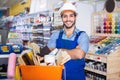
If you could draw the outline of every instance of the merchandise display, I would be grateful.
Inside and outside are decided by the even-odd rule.
[[[106,77],[102,75],[98,74],[97,74],[93,72],[86,71],[86,76],[93,80],[106,80]],[[88,78],[88,80],[89,80],[89,79]]]
[[[36,13],[32,14],[24,15],[20,16],[22,15],[16,16],[13,20],[12,28],[13,27],[12,29],[11,27],[11,31],[14,32],[19,35],[19,39],[20,37],[23,41],[24,40],[32,41],[38,44],[39,46],[44,47],[49,39],[51,33],[50,30],[52,26],[53,16],[53,15],[52,11],[45,11]]]
[[[1,33],[0,38],[1,36],[0,43],[1,41],[0,48],[0,57],[8,59],[9,57],[8,64],[7,66],[6,64],[4,65],[8,67],[8,70],[4,69],[1,69],[0,72],[0,79],[5,79],[7,78],[12,79],[18,74],[15,74],[15,67],[16,63],[20,63],[23,65],[39,65],[40,60],[37,59],[39,59],[37,55],[38,55],[39,55],[40,51],[48,54],[50,51],[48,48],[48,52],[41,49],[45,47],[50,37],[51,33],[51,28],[53,24],[53,14],[52,10],[41,11],[36,13],[29,14],[25,13],[22,13],[18,14],[17,15],[16,11],[19,12],[23,7],[24,4],[20,4],[21,6],[22,7],[17,7],[19,6],[17,2],[16,5],[10,8],[9,10],[10,15],[12,14],[16,14],[11,20],[9,27],[8,25],[9,29],[8,30],[3,32],[3,30],[0,31]],[[48,68],[43,68],[42,69],[45,69],[49,71],[44,74],[44,72],[45,70],[42,71],[42,74],[43,72],[45,79],[46,80],[50,80],[48,79],[55,80],[60,80],[63,67],[61,66],[54,66],[49,68],[50,67],[48,65]],[[15,53],[16,55],[17,56],[13,58],[13,56],[8,56],[12,53]],[[35,77],[37,78],[32,77],[34,76],[29,77],[29,80],[30,80],[31,77],[35,79],[37,80],[39,77],[39,75]],[[45,77],[47,74],[48,72],[53,76],[49,76],[47,78]],[[32,57],[34,56],[31,57],[32,53],[32,51],[35,53],[33,54],[37,54],[36,56]],[[24,52],[23,53],[24,49],[32,50],[31,52],[28,51]],[[3,67],[0,68],[6,68],[2,66],[4,62],[0,65],[1,66]],[[26,75],[26,73],[22,73],[25,71],[21,71],[23,72],[21,73]],[[54,76],[55,74],[59,74],[58,76]],[[20,8],[18,9],[11,9],[13,8]],[[22,76],[24,80],[26,77]],[[29,66],[24,66],[27,67],[29,70]],[[6,22],[4,18],[4,21],[6,24],[7,20]],[[10,33],[4,33],[8,31]],[[22,67],[21,65],[21,69],[25,69]],[[37,69],[32,72],[36,71],[35,72],[39,69]],[[0,63],[1,61],[3,59],[0,59]],[[14,70],[13,71],[13,66],[14,66]],[[3,72],[3,70],[7,70]],[[10,64],[13,64],[14,63],[14,65],[12,65]],[[16,69],[17,70],[16,72],[18,72],[18,70]],[[10,63],[10,59],[11,61],[11,63]],[[41,70],[41,68],[40,65],[40,69]],[[5,37],[4,39],[2,38]],[[1,44],[4,43],[6,44]],[[44,53],[42,54],[45,55]],[[32,61],[34,60],[35,62]],[[13,62],[14,61],[15,61],[17,62]],[[49,69],[50,69],[50,71],[48,70]],[[43,75],[42,77],[43,80]],[[1,23],[1,19],[0,21]],[[29,46],[28,44],[29,42]],[[55,68],[55,72],[54,70]],[[27,80],[26,78],[25,80]],[[4,56],[1,56],[2,55]],[[5,57],[6,56],[8,57]],[[17,61],[16,60],[17,58]],[[45,60],[46,62],[46,59]]]
[[[51,1],[33,0],[19,0],[13,5],[2,11],[2,6],[4,6],[11,2],[10,4],[16,1],[10,0],[9,2],[0,0],[0,80],[30,80],[62,80],[60,79],[69,80],[74,79],[78,77],[81,77],[77,79],[82,79],[83,76],[87,80],[120,80],[120,0],[69,0],[54,0],[49,3]],[[86,42],[84,42],[86,37],[80,36],[79,35],[75,37],[77,41],[73,41],[74,35],[76,35],[77,27],[82,32],[88,33],[89,40]],[[71,6],[68,5],[62,8],[63,4],[68,2],[72,3],[76,7],[75,9],[72,5],[70,11],[68,8]],[[86,63],[79,62],[80,64],[76,63],[72,64],[69,60],[80,60],[80,58]],[[81,73],[82,76],[79,76],[78,73],[73,71],[79,71],[79,69],[82,69],[86,74]],[[80,55],[82,57],[76,58],[79,54],[79,53],[75,55],[70,53],[75,53],[79,52],[79,48],[82,50]],[[54,36],[50,39],[52,33],[61,30],[59,34],[56,32]],[[90,48],[85,51],[83,47],[87,46]],[[73,27],[73,24],[76,28],[72,30],[68,27]],[[66,67],[67,61],[70,65]],[[73,78],[68,79],[67,75]],[[50,47],[46,44],[51,43]],[[82,53],[86,53],[84,57]],[[82,65],[83,69],[80,67],[81,63]],[[61,32],[63,28],[64,33]],[[80,46],[77,45],[81,42]],[[67,47],[71,48],[70,51]],[[69,32],[65,31],[69,29]],[[88,42],[88,45],[84,44]],[[74,16],[72,15],[74,11]],[[64,45],[60,43],[65,43]],[[51,42],[47,42],[50,41],[51,39]],[[74,52],[71,51],[74,50]],[[64,10],[66,11],[61,11]]]
[[[117,13],[102,14],[96,15],[94,17],[94,26],[96,26],[96,33],[105,33],[112,34],[112,33],[116,34],[120,34],[120,12],[115,12]]]
[[[89,52],[94,52],[96,54],[100,54],[107,55],[113,52],[119,48],[120,46],[120,38],[113,37],[99,36],[91,36],[90,39],[90,45]],[[93,48],[94,48],[94,49],[93,50]]]
[[[106,64],[102,62],[94,61],[90,60],[92,61],[88,60],[88,62],[86,59],[86,67],[87,67],[97,70],[101,71],[106,72]]]
[[[120,11],[118,8],[117,10],[111,13],[108,13],[104,11],[100,12],[98,12],[94,13],[92,19],[93,19],[92,22],[93,28],[92,29],[92,33],[97,33],[95,34],[100,36],[100,34],[101,34],[105,36],[106,36],[110,35],[108,36],[118,37],[120,33]]]
[[[0,45],[0,54],[9,54],[13,52],[13,53],[20,54],[23,50],[23,46],[20,44],[5,44],[3,45],[4,44]]]
[[[90,45],[88,53],[85,58],[86,60],[86,65],[85,70],[87,79],[98,80],[114,80],[112,79],[118,80],[120,79],[119,75],[120,71],[119,66],[120,68],[120,65],[118,65],[120,61],[119,59],[120,51],[120,36],[119,38],[120,30],[120,24],[119,26],[120,20],[119,21],[120,15],[120,10],[115,8],[116,9],[112,11],[114,12],[108,12],[104,10],[102,11],[93,13],[92,18],[92,35],[90,37]]]
[[[120,38],[118,37],[114,37],[98,36],[91,36],[90,39],[90,47],[88,52],[85,58],[86,58],[86,65],[85,69],[86,73],[86,77],[93,80],[110,80],[114,79],[118,80],[120,79],[119,75],[120,71],[119,66],[120,68],[120,65],[118,65],[120,61],[119,59],[120,51]],[[111,76],[112,75],[114,76]]]

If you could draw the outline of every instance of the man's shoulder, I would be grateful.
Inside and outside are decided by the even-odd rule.
[[[60,33],[61,30],[60,29],[58,30],[54,30],[53,33]]]
[[[82,30],[76,28],[75,31],[75,32],[79,34],[80,32],[80,34],[83,33],[84,34],[85,33],[86,35],[86,32]]]
[[[75,30],[77,34],[79,37],[80,38],[84,37],[88,37],[88,33],[87,35],[86,31],[80,30],[76,28]]]

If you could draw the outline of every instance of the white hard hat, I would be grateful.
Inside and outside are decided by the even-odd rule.
[[[75,11],[73,12],[77,13],[77,10],[75,6],[71,3],[65,3],[59,10],[60,15],[61,13],[62,12],[68,10]]]

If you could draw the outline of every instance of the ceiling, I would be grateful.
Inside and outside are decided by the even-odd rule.
[[[23,0],[0,0],[0,10],[6,9],[10,7],[16,3],[18,2],[25,1]],[[98,2],[103,1],[107,1],[105,0],[78,0],[81,1],[89,3]],[[120,0],[116,0],[116,1],[120,1]]]
[[[9,8],[10,7],[16,3],[24,0],[0,0],[0,10]]]

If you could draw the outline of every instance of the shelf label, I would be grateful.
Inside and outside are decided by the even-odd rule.
[[[1,49],[3,52],[9,52],[9,47],[7,46],[2,46]]]

